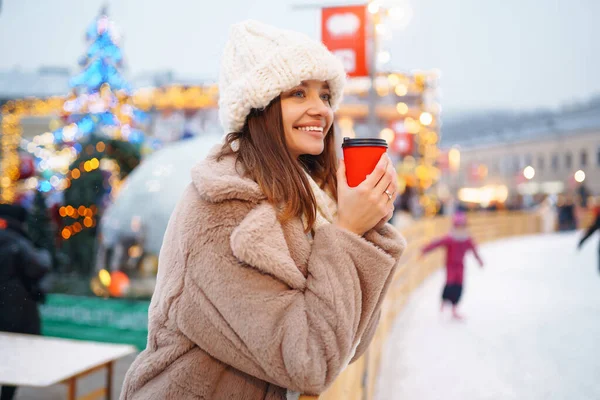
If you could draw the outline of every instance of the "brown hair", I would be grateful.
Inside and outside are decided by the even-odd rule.
[[[293,218],[305,215],[308,223],[307,232],[311,230],[316,218],[316,201],[304,172],[308,172],[322,188],[326,190],[337,200],[337,158],[335,150],[335,138],[333,124],[325,137],[324,150],[320,155],[301,155],[297,161],[289,152],[285,138],[280,97],[276,97],[264,110],[253,109],[248,116],[241,131],[227,134],[224,145],[216,158],[220,159],[227,155],[235,155],[244,168],[246,176],[257,182],[269,202],[277,207],[279,221],[285,222]],[[232,144],[236,141],[237,152],[232,150]]]

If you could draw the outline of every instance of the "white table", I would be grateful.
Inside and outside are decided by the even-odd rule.
[[[63,339],[12,333],[0,332],[0,385],[44,387],[60,383],[66,384],[68,388],[67,400],[92,400],[103,396],[111,400],[113,362],[137,351],[134,346]],[[76,393],[76,383],[78,378],[91,374],[105,368],[107,369],[106,387],[98,389],[84,396],[77,398]]]

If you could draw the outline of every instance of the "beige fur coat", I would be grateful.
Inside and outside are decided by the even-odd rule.
[[[388,224],[361,237],[330,224],[317,228],[311,245],[299,218],[283,225],[278,222],[275,211],[254,181],[243,178],[232,156],[216,161],[214,148],[210,156],[192,170],[192,180],[170,219],[160,256],[157,285],[149,308],[149,332],[147,348],[137,357],[127,373],[120,399],[236,399],[283,399],[292,391],[320,395],[349,363],[362,354],[372,339],[378,320],[381,303],[406,242],[397,231]]]

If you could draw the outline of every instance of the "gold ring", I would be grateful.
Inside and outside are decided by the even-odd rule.
[[[388,196],[388,197],[391,202],[393,196],[392,193],[391,193],[387,190],[386,189],[384,193]]]

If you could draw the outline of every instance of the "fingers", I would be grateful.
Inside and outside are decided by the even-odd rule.
[[[391,195],[395,194],[390,190],[387,188],[390,187],[392,183],[392,177],[389,172],[386,168],[386,172],[380,180],[379,182],[374,189],[375,192],[379,194],[383,194],[386,190],[388,190]]]
[[[338,186],[339,186],[341,182],[344,186],[348,186],[347,181],[346,174],[345,163],[343,159],[339,159],[337,172],[337,176]]]
[[[389,158],[385,152],[381,157],[378,163],[372,173],[368,175],[366,179],[360,184],[369,189],[375,188],[379,181],[386,175],[387,167],[389,162]]]
[[[395,202],[399,194],[397,188],[394,186],[393,181],[396,178],[394,178],[387,188],[386,191],[391,194],[391,198],[389,198],[390,203],[391,202],[393,208],[393,205]]]
[[[391,175],[392,179],[390,186],[391,186],[391,189],[387,189],[396,196],[398,193],[398,182],[396,170],[392,163],[390,161],[388,168],[388,173]]]
[[[398,187],[398,182],[397,178],[396,171],[393,165],[390,163],[388,166],[387,174],[390,176],[390,182],[386,189],[387,192],[391,194],[391,198],[389,200],[391,201],[392,205],[394,204],[399,194]]]
[[[391,196],[391,197],[388,196],[389,201],[393,204],[398,194],[398,187],[396,171],[392,163],[389,161],[387,169],[386,174],[380,181],[376,188],[377,191],[380,191],[382,185],[387,183],[387,186],[384,187],[383,191],[386,195],[386,197],[388,192]]]

